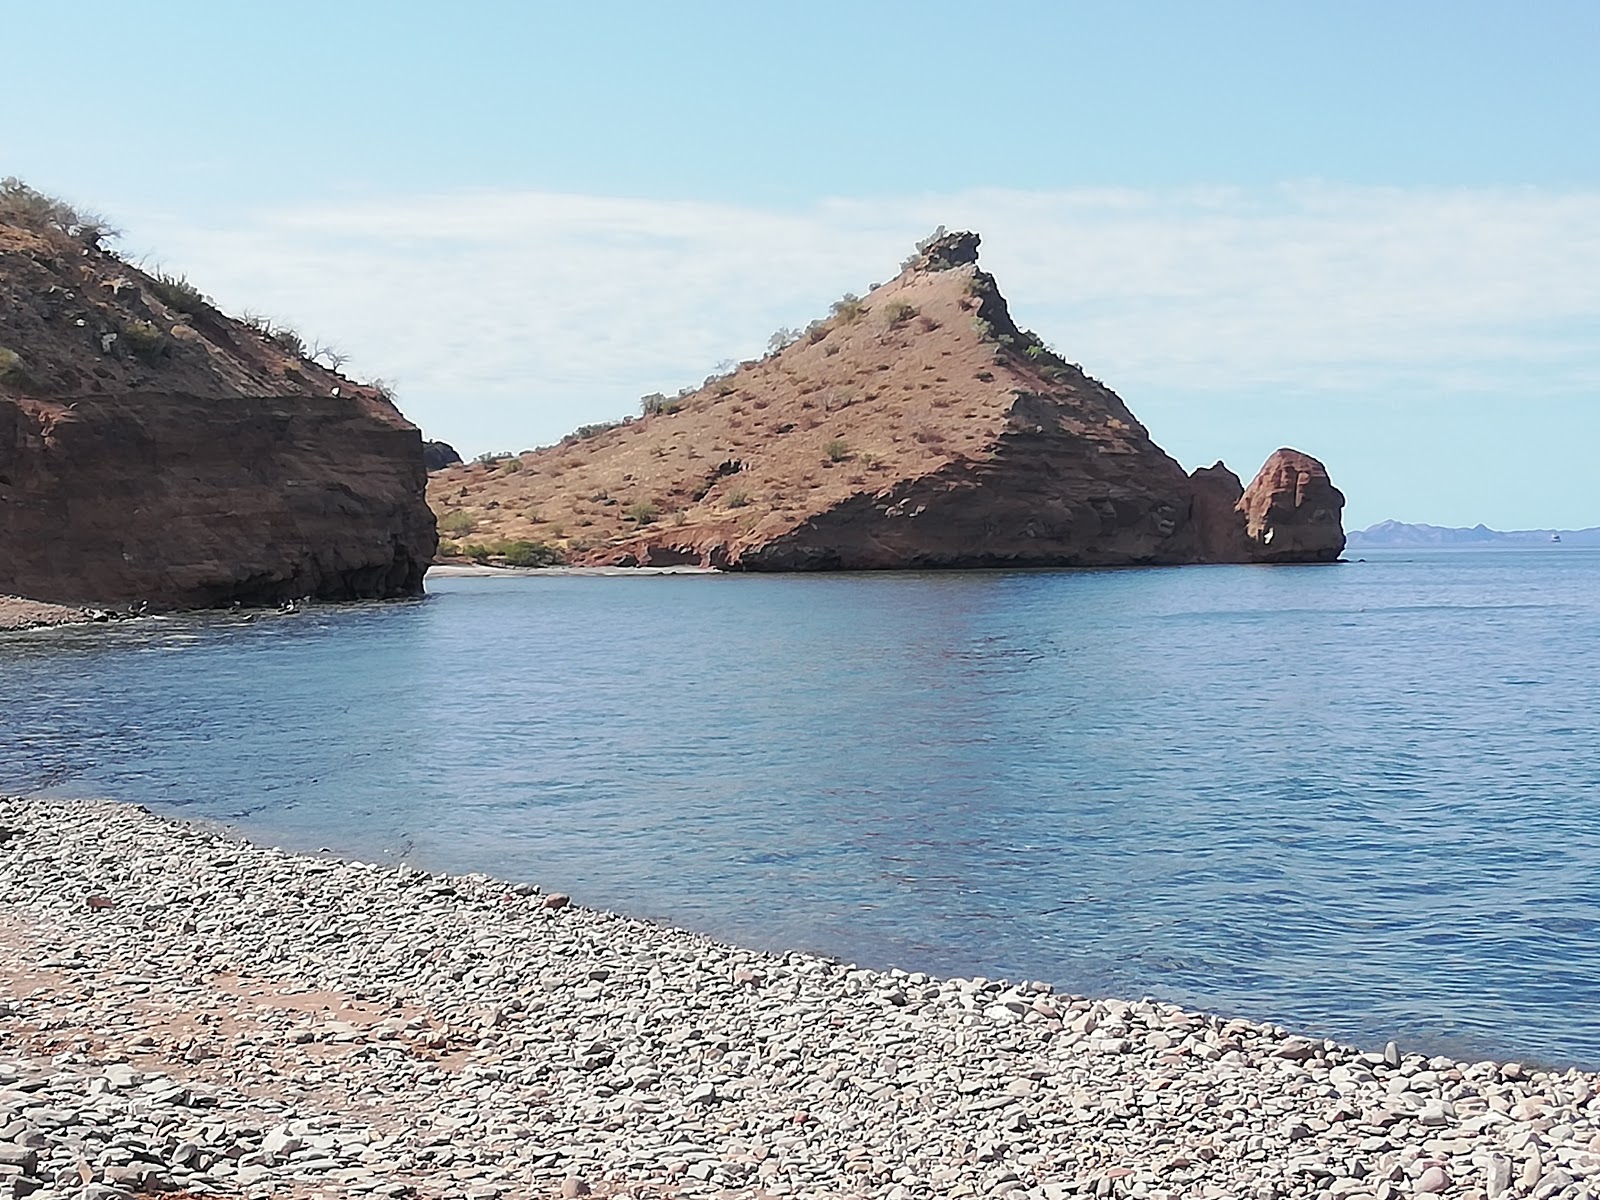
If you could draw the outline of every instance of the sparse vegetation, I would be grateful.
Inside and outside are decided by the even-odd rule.
[[[626,517],[641,526],[653,523],[659,515],[658,510],[655,505],[647,501],[639,501],[629,506],[626,510]]]
[[[139,320],[128,323],[121,332],[121,342],[130,352],[147,361],[155,359],[167,352],[168,344],[167,337],[160,328],[150,321]]]
[[[279,326],[274,328],[268,336],[278,347],[297,358],[306,358],[306,345],[301,335],[290,326]]]
[[[566,559],[560,550],[545,543],[526,540],[502,540],[490,542],[468,544],[459,551],[473,561],[482,564],[496,559],[509,567],[542,568],[563,564]]]
[[[573,445],[621,427],[624,422],[620,421],[610,421],[583,425],[561,438],[561,445]]]
[[[846,460],[849,456],[848,444],[842,439],[835,438],[825,444],[824,451],[830,462],[838,463]]]
[[[802,331],[791,327],[779,327],[769,338],[767,345],[768,355],[776,355],[802,338]]]
[[[0,181],[0,214],[37,232],[59,235],[88,248],[98,249],[104,241],[114,239],[119,233],[105,219],[97,214],[77,209],[58,198],[39,192],[15,177],[7,177]]]
[[[919,312],[917,307],[903,300],[892,300],[883,305],[883,310],[887,323],[891,326],[897,326],[917,316]]]
[[[727,508],[741,508],[747,506],[750,502],[748,494],[745,490],[736,490],[729,493],[725,499],[724,503]]]
[[[913,253],[903,260],[901,264],[902,271],[907,270],[915,266],[933,244],[940,239],[946,236],[947,231],[945,226],[940,224],[931,234],[915,243]]]
[[[830,314],[836,320],[847,325],[856,323],[865,315],[867,308],[861,298],[853,293],[848,292],[830,306]]]
[[[640,410],[642,416],[666,415],[678,412],[682,407],[681,401],[682,393],[678,399],[668,398],[664,393],[656,392],[642,397],[640,403]]]
[[[437,519],[437,526],[440,532],[457,535],[464,535],[472,533],[476,527],[476,520],[469,514],[462,512],[454,512],[443,515]]]
[[[164,304],[178,312],[192,316],[215,308],[214,302],[183,276],[157,271],[151,276],[148,289]]]

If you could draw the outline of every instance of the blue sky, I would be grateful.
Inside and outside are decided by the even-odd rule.
[[[1169,3],[449,4],[110,5],[90,1],[66,19],[46,5],[14,6],[5,19],[10,116],[0,129],[0,170],[109,213],[125,228],[124,251],[188,273],[229,308],[267,311],[351,352],[351,372],[394,379],[408,415],[466,452],[540,445],[579,423],[631,411],[641,393],[696,382],[720,360],[753,355],[776,325],[804,323],[837,295],[890,275],[909,242],[937,223],[975,227],[1017,317],[1118,390],[1168,450],[1190,467],[1222,457],[1245,477],[1280,443],[1321,456],[1349,497],[1352,526],[1390,517],[1450,524],[1600,524],[1600,474],[1583,466],[1600,436],[1600,157],[1593,154],[1600,5],[1585,3]]]

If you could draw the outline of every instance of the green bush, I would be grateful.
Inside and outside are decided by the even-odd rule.
[[[459,511],[446,514],[438,518],[437,527],[442,533],[459,534],[463,535],[472,533],[476,527],[476,521],[471,515]]]
[[[846,460],[849,456],[848,444],[842,439],[832,439],[824,446],[824,450],[830,461],[836,463]]]
[[[626,511],[627,518],[642,526],[652,523],[657,519],[658,511],[655,505],[647,501],[640,501],[629,506]]]
[[[162,355],[167,349],[167,338],[160,328],[150,321],[136,320],[125,326],[121,333],[122,344],[132,353],[146,360],[152,360]]]
[[[29,378],[20,356],[10,349],[0,347],[0,382],[14,386],[25,387],[29,385]]]
[[[902,300],[893,300],[886,303],[883,307],[883,312],[888,323],[892,326],[901,324],[918,315],[919,311],[917,307]]]
[[[729,508],[741,508],[747,506],[750,502],[749,497],[747,492],[743,490],[736,490],[728,494],[725,500],[725,506]]]
[[[509,566],[528,568],[543,568],[562,564],[565,560],[559,549],[542,542],[523,540],[501,542],[497,551]]]

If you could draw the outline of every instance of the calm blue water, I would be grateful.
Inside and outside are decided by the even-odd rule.
[[[229,820],[262,839],[534,880],[591,904],[672,921],[759,946],[808,948],[875,965],[1047,980],[1080,992],[1155,996],[1376,1045],[1600,1065],[1600,551],[1364,552],[1368,561],[1335,567],[777,577],[440,579],[425,602],[259,618],[191,617],[0,639],[0,789],[114,796],[180,815]]]

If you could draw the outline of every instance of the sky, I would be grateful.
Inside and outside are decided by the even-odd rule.
[[[1320,457],[1348,498],[1347,527],[1389,519],[1504,528],[1600,525],[1600,193],[1599,3],[1399,2],[898,3],[436,3],[114,4],[83,0],[74,6],[12,5],[6,16],[8,119],[0,124],[0,171],[113,218],[127,257],[187,275],[230,311],[268,314],[350,354],[348,374],[391,381],[407,416],[466,455],[547,444],[575,426],[636,411],[640,395],[697,383],[720,363],[759,354],[772,330],[821,316],[834,298],[892,276],[913,242],[937,225],[975,229],[1015,318],[1121,394],[1162,446],[1189,468],[1222,459],[1247,479],[1274,448],[1289,444]]]

